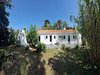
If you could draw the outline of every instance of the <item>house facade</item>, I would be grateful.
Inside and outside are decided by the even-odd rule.
[[[76,30],[38,30],[37,33],[38,33],[38,37],[40,42],[45,44],[49,46],[56,46],[54,47],[61,46],[63,44],[65,44],[67,48],[68,47],[72,48],[75,47],[77,45],[79,45],[80,47],[81,43],[81,34]],[[48,46],[48,48],[49,48],[49,47]]]

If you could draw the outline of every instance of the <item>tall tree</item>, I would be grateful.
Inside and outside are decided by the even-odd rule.
[[[58,28],[56,21],[53,25],[53,30],[57,30]]]
[[[33,28],[33,25],[31,25],[29,30],[27,34],[27,40],[30,46],[34,48],[35,48],[38,42],[38,37],[37,32],[35,24]]]
[[[100,43],[100,0],[79,0],[79,16],[77,18],[73,17],[75,21],[78,25],[80,27],[80,31],[83,37],[86,38],[90,48],[89,47],[89,52],[88,57],[90,57],[89,61],[87,62],[91,62],[89,64],[91,65],[92,69],[96,70],[98,74],[99,75],[100,75],[100,45],[99,47]]]
[[[63,28],[61,19],[60,18],[57,22],[58,29],[61,30]]]
[[[10,32],[8,40],[8,45],[15,44],[16,39],[15,38],[15,34],[16,34],[14,29],[10,28],[9,29],[9,34]]]
[[[10,4],[11,2],[11,0],[2,0],[0,3],[0,45],[3,44],[7,44],[8,40],[9,34],[7,26],[9,25],[9,21],[8,18],[9,14],[10,13],[6,12],[6,8],[9,7],[11,10],[12,5]]]
[[[68,29],[69,27],[66,21],[63,21],[63,28],[64,28]]]
[[[42,25],[42,30],[52,30],[52,27],[49,20],[48,19],[43,22],[45,22],[43,26]]]
[[[45,26],[47,24],[50,24],[50,22],[47,18],[44,22],[45,22]]]

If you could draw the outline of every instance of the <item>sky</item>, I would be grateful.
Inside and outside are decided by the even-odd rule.
[[[9,11],[10,15],[8,18],[10,23],[8,27],[11,27],[16,30],[18,29],[21,30],[25,27],[26,29],[30,29],[29,28],[31,24],[36,25],[39,27],[42,27],[40,26],[44,25],[44,21],[47,19],[49,19],[49,20],[52,26],[55,23],[53,22],[57,22],[57,20],[61,19],[62,21],[66,21],[68,24],[68,26],[74,26],[75,24],[70,21],[70,13],[75,16],[79,15],[78,14],[78,0],[12,0],[12,1],[11,5],[12,3],[15,7],[16,8],[8,9],[7,10],[8,13]]]

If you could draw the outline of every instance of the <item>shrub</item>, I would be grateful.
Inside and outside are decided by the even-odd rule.
[[[27,46],[26,48],[25,46],[25,51],[28,51],[29,50],[29,46]]]
[[[62,44],[62,49],[65,50],[66,50],[66,48],[65,44]]]
[[[7,55],[4,51],[3,53],[0,53],[1,54],[0,57],[0,70],[8,68],[9,66],[13,64],[16,59],[14,54],[12,53],[8,53]]]
[[[81,46],[77,45],[76,44],[75,49],[80,49],[80,47]]]
[[[37,51],[38,53],[43,52],[45,53],[46,51],[46,45],[41,43],[38,43],[37,47]]]
[[[16,41],[16,43],[15,47],[20,47],[20,41]]]
[[[58,50],[58,47],[54,48]]]

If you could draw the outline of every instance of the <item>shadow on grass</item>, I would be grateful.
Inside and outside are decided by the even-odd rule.
[[[5,75],[44,75],[45,74],[45,70],[44,66],[45,62],[44,60],[42,61],[41,62],[42,54],[37,54],[39,53],[32,52],[28,50],[29,51],[25,51],[25,48],[23,47],[16,48],[12,47],[9,47],[8,52],[11,52],[15,54],[13,55],[15,55],[17,59],[15,61],[12,65],[13,66],[9,67],[5,70],[4,69],[5,73],[4,71]]]
[[[55,58],[50,58],[48,61],[48,65],[52,65],[52,70],[54,70],[54,75],[92,75],[90,70],[86,68],[83,67],[87,64],[84,63],[84,56],[83,55],[84,51],[80,50],[67,50],[63,52],[58,52],[60,53],[56,56],[53,57]]]

